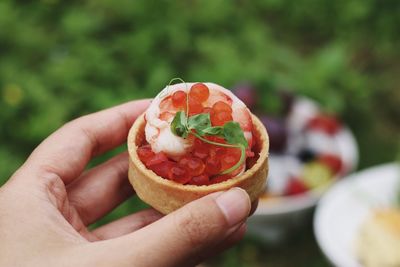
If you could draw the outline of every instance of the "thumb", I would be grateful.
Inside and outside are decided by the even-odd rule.
[[[250,213],[251,206],[249,196],[243,189],[238,188],[234,188],[229,191],[214,193],[192,202],[186,205],[180,209],[166,216],[154,223],[126,236],[105,242],[102,244],[107,252],[108,256],[113,251],[112,259],[108,257],[113,265],[117,262],[122,263],[117,266],[133,266],[158,266],[162,267],[173,266],[189,266],[202,260],[205,255],[213,254],[211,252],[221,245],[225,239],[230,240],[229,236],[238,230]]]

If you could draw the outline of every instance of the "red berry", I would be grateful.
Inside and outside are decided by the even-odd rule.
[[[213,105],[212,110],[217,113],[222,112],[227,112],[231,114],[233,110],[232,109],[230,105],[222,101],[219,101],[217,102]]]
[[[207,100],[208,99],[210,94],[209,89],[205,84],[201,83],[195,83],[191,88],[189,94],[189,98],[192,99],[193,99],[199,102],[203,102]]]
[[[205,175],[207,174],[203,174],[198,176],[192,177],[192,178],[189,182],[189,184],[194,185],[200,185],[198,186],[204,185],[208,185],[210,180],[209,181],[209,176]]]
[[[338,156],[334,155],[326,154],[324,154],[320,156],[319,155],[318,160],[323,164],[324,164],[329,167],[332,171],[335,174],[340,172],[342,168],[342,161]]]
[[[286,188],[285,195],[294,195],[306,192],[308,189],[306,185],[299,179],[295,178],[291,178]]]
[[[187,169],[178,165],[174,166],[170,169],[170,179],[176,182],[181,184],[185,184],[189,182],[191,179],[191,177]]]
[[[153,165],[155,165],[163,162],[168,161],[168,159],[166,155],[162,152],[158,152],[160,153],[153,154],[155,155],[147,161],[146,162],[146,166],[149,167]]]
[[[172,103],[174,107],[179,108],[185,108],[186,106],[187,99],[187,95],[184,91],[178,90],[180,91],[176,91],[172,96]]]
[[[176,163],[173,162],[168,160],[148,167],[158,175],[166,179],[170,179],[171,168],[172,169],[175,165],[176,167]]]
[[[340,130],[341,126],[339,122],[335,117],[324,115],[318,115],[310,120],[307,125],[310,129],[321,130],[331,135],[335,134]]]
[[[150,145],[145,145],[138,148],[137,151],[138,156],[142,162],[146,164],[155,154],[152,150]]]
[[[192,176],[197,176],[203,173],[205,168],[205,166],[201,159],[195,157],[185,156],[179,160],[179,165],[187,169],[191,175]]]

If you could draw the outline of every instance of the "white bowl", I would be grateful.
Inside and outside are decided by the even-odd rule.
[[[334,177],[331,184],[327,185],[323,188],[319,188],[316,190],[311,190],[302,194],[291,196],[285,196],[270,198],[260,198],[258,207],[254,214],[249,220],[249,232],[257,235],[267,241],[274,242],[279,241],[289,234],[291,230],[297,229],[307,223],[314,208],[327,188],[342,178]],[[356,167],[358,163],[358,146],[355,138],[351,131],[344,126],[334,137],[338,152],[346,167],[346,173],[352,172]],[[269,169],[276,167],[271,163]]]
[[[314,221],[314,231],[319,245],[324,253],[334,266],[361,267],[354,253],[354,243],[361,223],[370,215],[372,208],[390,206],[395,202],[396,195],[400,185],[400,166],[396,164],[387,164],[365,170],[350,176],[346,179],[341,181],[331,188],[328,193],[323,196],[316,210]]]

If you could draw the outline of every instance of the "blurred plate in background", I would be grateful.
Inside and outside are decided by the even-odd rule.
[[[314,222],[314,229],[317,241],[323,252],[332,263],[336,266],[357,267],[361,266],[357,260],[355,253],[355,240],[360,226],[376,207],[387,207],[394,204],[400,181],[400,166],[396,164],[389,164],[368,169],[350,176],[337,184],[326,194],[322,198],[316,210]]]

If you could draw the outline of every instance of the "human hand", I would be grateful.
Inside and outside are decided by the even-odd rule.
[[[94,168],[84,171],[87,164],[94,156],[99,155],[123,143],[133,122],[148,106],[149,100],[132,102],[79,118],[65,125],[42,142],[33,152],[23,165],[0,190],[0,266],[94,266],[98,267],[105,266],[192,266],[204,259],[233,245],[243,237],[245,230],[245,221],[249,214],[251,207],[246,191],[236,188],[223,193],[214,193],[193,202],[164,217],[152,208],[125,217],[91,231],[86,227],[109,212],[133,193],[132,188],[127,179],[128,157],[125,152]]]

